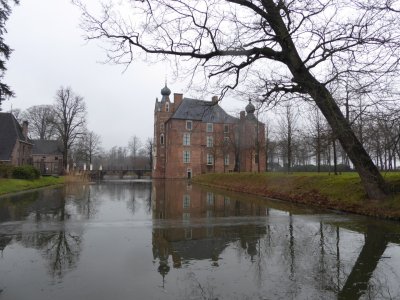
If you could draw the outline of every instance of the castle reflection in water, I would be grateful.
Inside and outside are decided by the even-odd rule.
[[[207,191],[196,185],[192,185],[189,181],[176,180],[164,181],[154,181],[152,186],[153,234],[152,242],[154,259],[159,261],[158,271],[164,276],[168,273],[171,267],[178,268],[192,260],[209,260],[212,266],[217,266],[220,255],[230,243],[238,241],[243,250],[251,257],[257,254],[257,242],[261,236],[265,235],[266,227],[255,224],[242,225],[235,217],[256,216],[265,216],[268,211],[264,206],[249,202],[241,202],[211,191]],[[211,220],[216,217],[225,217],[224,221],[217,223]],[[168,220],[169,227],[164,226],[162,220]],[[237,222],[237,226],[231,224]]]

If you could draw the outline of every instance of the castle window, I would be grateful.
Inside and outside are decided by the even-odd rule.
[[[229,165],[229,154],[228,154],[226,155],[225,155],[224,159],[224,163],[225,165]]]
[[[211,192],[207,192],[207,205],[211,206],[214,205],[214,194]]]
[[[211,136],[207,136],[207,147],[213,147],[213,137]]]
[[[192,238],[192,229],[190,228],[185,228],[184,231],[185,239],[187,240],[191,240]],[[190,213],[186,213],[188,214],[188,218],[187,219],[191,218],[190,217]],[[185,221],[185,217],[183,217],[184,219]]]
[[[188,130],[192,130],[192,121],[191,120],[187,120],[186,123],[186,129]]]
[[[213,123],[207,123],[206,131],[209,132],[213,132]]]
[[[207,165],[213,165],[214,161],[213,155],[208,153],[207,156]]]
[[[225,206],[229,206],[230,204],[230,198],[226,196],[224,198],[224,204]]]
[[[160,137],[160,144],[163,145],[164,145],[164,134],[161,134]]]
[[[190,195],[186,194],[183,197],[183,208],[186,209],[190,208]]]
[[[185,150],[184,152],[183,150],[183,162],[186,163],[190,163],[190,151]]]
[[[224,127],[224,133],[229,133],[229,125],[225,124]]]
[[[183,145],[186,146],[190,146],[190,133],[184,133],[183,138]]]
[[[186,222],[190,220],[190,213],[188,212],[184,212],[183,211],[182,216],[183,221],[187,221]]]
[[[165,108],[167,113],[168,111],[169,113],[170,107],[170,106],[168,102],[167,101]]]

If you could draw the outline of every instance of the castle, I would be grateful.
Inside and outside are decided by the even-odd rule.
[[[214,96],[211,101],[183,98],[183,94],[175,93],[172,102],[170,98],[171,91],[166,85],[161,91],[162,97],[160,101],[156,99],[154,114],[153,168],[152,173],[152,178],[190,178],[196,175],[214,172],[218,173],[227,172],[262,172],[266,170],[265,140],[265,125],[256,119],[254,106],[250,100],[244,111],[240,112],[240,117],[236,118],[226,113],[218,104],[218,97]]]

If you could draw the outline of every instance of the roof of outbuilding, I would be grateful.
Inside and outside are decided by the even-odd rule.
[[[197,100],[197,99],[184,98],[179,106],[171,118],[172,119],[198,120],[203,122],[214,123],[234,123],[238,122],[238,119],[226,113],[217,103],[210,101]]]
[[[24,141],[25,138],[22,132],[22,128],[17,121],[12,113],[0,113],[0,160],[6,161],[11,159],[10,158],[16,142],[18,140]]]
[[[32,155],[62,155],[62,150],[63,148],[61,142],[57,140],[33,140],[33,144],[34,144],[32,151]]]

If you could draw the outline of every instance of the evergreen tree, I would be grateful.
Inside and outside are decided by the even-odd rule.
[[[3,82],[5,72],[7,69],[5,65],[11,54],[12,50],[4,41],[4,35],[6,32],[5,24],[9,17],[11,13],[11,8],[9,2],[13,2],[18,5],[19,0],[10,0],[12,1],[4,0],[0,0],[0,112],[1,110],[1,102],[10,97],[14,96],[13,92],[7,84]]]

